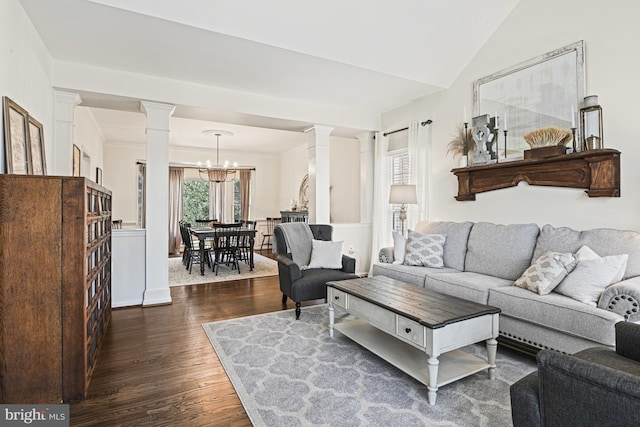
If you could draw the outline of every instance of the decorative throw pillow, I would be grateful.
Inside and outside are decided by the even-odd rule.
[[[574,269],[576,262],[574,255],[570,253],[562,253],[548,251],[534,261],[514,283],[514,285],[537,293],[540,295],[545,295],[549,293]]]
[[[439,234],[422,234],[409,229],[404,260],[404,265],[421,266],[440,268],[444,267],[444,263],[443,259],[446,236]]]
[[[601,294],[606,287],[621,280],[625,270],[628,259],[628,254],[600,257],[587,247],[583,246],[576,254],[580,253],[576,267],[557,287],[554,291],[571,298],[595,307]],[[595,258],[591,257],[595,254]]]
[[[393,264],[401,264],[404,262],[406,247],[406,238],[401,234],[395,231],[392,232],[394,244],[393,251],[394,259]]]
[[[578,262],[585,260],[589,260],[601,258],[598,254],[589,247],[585,245],[578,250],[575,255]],[[620,270],[616,274],[612,281],[611,280],[611,284],[616,283],[622,280],[627,266],[627,262],[624,262],[621,266]]]
[[[312,239],[312,246],[311,259],[307,268],[342,269],[342,252],[344,241],[325,241]]]

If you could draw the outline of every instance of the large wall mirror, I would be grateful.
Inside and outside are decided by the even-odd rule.
[[[531,131],[552,126],[565,129],[577,126],[576,141],[580,141],[577,114],[578,109],[585,96],[584,46],[583,41],[579,41],[475,81],[473,86],[474,94],[474,112],[476,116],[486,114],[500,116],[499,155],[502,159],[518,159],[523,157],[523,151],[530,148],[522,137]],[[506,154],[505,158],[504,126],[506,118],[508,128]]]

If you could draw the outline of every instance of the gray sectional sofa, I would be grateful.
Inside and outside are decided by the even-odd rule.
[[[372,266],[372,274],[386,276],[439,292],[498,307],[502,310],[500,317],[500,335],[514,342],[541,349],[552,349],[571,354],[593,346],[613,347],[615,343],[615,323],[622,321],[640,322],[640,233],[613,229],[595,229],[583,231],[549,225],[523,224],[502,225],[483,222],[423,222],[416,224],[415,231],[425,234],[441,234],[446,236],[443,256],[445,268],[436,268],[404,265],[394,260],[394,248],[380,249],[379,261]],[[600,256],[627,254],[628,259],[622,280],[609,286],[602,292],[596,307],[555,292],[543,295],[513,285],[531,263],[547,251],[574,253],[586,244]]]

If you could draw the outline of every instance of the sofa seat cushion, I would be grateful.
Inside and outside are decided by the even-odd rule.
[[[481,222],[473,224],[469,235],[465,265],[465,271],[484,274],[514,281],[519,278],[526,269],[530,266],[538,235],[539,229],[536,224],[521,224],[503,225]]]
[[[444,245],[444,266],[456,269],[462,271],[464,270],[465,259],[467,251],[467,242],[471,228],[473,223],[468,221],[459,223],[447,221],[421,221],[415,226],[415,231],[425,234],[439,234],[447,236]]]
[[[565,296],[555,293],[542,296],[522,288],[513,286],[490,289],[488,304],[502,309],[501,315],[513,317],[557,331],[610,346],[615,345],[615,323],[625,319],[621,315],[608,311],[589,306]]]
[[[489,289],[496,287],[511,287],[513,281],[471,272],[456,272],[454,273],[426,274],[425,288],[438,292],[483,304],[487,304],[489,293]]]
[[[579,231],[566,227],[556,227],[547,224],[542,227],[534,253],[534,259],[540,256],[547,251],[568,252],[576,253],[581,247],[586,245],[602,257],[614,255],[626,254],[629,256],[623,280],[640,275],[640,232],[610,229],[595,229],[583,231]]]
[[[381,263],[383,264],[374,264],[372,270],[372,275],[375,276],[380,275],[415,285],[420,287],[424,287],[425,275],[430,274],[439,274],[456,272],[457,270],[449,268],[435,268],[416,266],[412,266]]]

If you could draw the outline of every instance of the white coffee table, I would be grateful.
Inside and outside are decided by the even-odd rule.
[[[427,386],[429,404],[434,405],[438,388],[487,368],[490,380],[495,378],[499,308],[480,304],[423,289],[416,286],[381,276],[328,282],[327,295],[330,318],[330,337],[334,336],[335,329]],[[463,351],[459,348],[486,340],[487,360]],[[358,319],[335,323],[334,307],[341,307]]]

